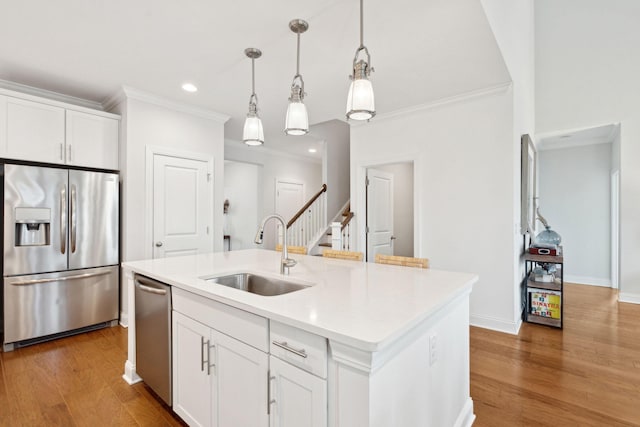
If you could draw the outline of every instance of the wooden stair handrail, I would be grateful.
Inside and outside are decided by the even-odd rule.
[[[345,230],[344,229],[349,223],[351,219],[355,216],[353,212],[349,212],[346,216],[341,223],[341,230]]]
[[[327,185],[323,183],[321,190],[317,193],[299,210],[287,224],[287,229],[291,227],[296,221],[302,215],[322,194],[323,193],[327,191]]]

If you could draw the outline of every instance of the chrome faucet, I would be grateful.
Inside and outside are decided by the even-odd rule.
[[[283,231],[283,244],[282,255],[280,265],[280,274],[289,274],[289,268],[295,266],[297,262],[293,259],[288,258],[288,254],[287,225],[283,217],[277,214],[272,214],[265,217],[262,221],[257,232],[254,242],[257,244],[263,244],[263,239],[264,227],[268,220],[275,219],[281,223]]]

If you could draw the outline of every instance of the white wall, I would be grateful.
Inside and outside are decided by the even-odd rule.
[[[535,130],[535,41],[534,0],[480,0],[499,47],[512,80],[513,98],[513,143],[519,146],[521,135],[529,133],[533,139]],[[525,272],[522,257],[524,250],[524,239],[517,230],[513,237],[515,249],[512,262],[518,266],[514,271],[514,284],[518,289],[514,294],[513,308],[515,317],[519,316],[523,306],[522,297]],[[513,150],[514,175],[512,180],[513,184],[514,204],[512,208],[515,223],[520,225],[520,186],[521,180],[520,149]]]
[[[640,241],[637,237],[640,233],[640,169],[637,164],[640,154],[640,117],[638,113],[638,94],[640,90],[640,26],[640,3],[635,0],[616,0],[605,4],[598,0],[536,0],[536,132],[551,132],[561,130],[587,128],[610,123],[621,123],[620,157],[621,189],[621,242],[620,300],[640,303]]]
[[[322,171],[322,176],[323,182],[327,184],[327,217],[329,221],[336,216],[349,199],[350,165],[350,134],[349,125],[344,122],[337,120],[332,120],[327,122],[311,126],[310,133],[313,136],[324,141],[324,147]]]
[[[257,246],[254,242],[255,234],[261,219],[258,214],[262,211],[262,165],[225,160],[224,165],[224,198],[229,200],[228,214],[224,215],[225,233],[229,235],[231,240],[230,244],[232,250],[236,250],[256,248]]]
[[[110,110],[122,115],[120,159],[122,186],[121,213],[121,256],[123,261],[133,261],[152,257],[152,247],[145,245],[146,215],[145,211],[146,191],[145,151],[147,146],[164,147],[188,152],[201,153],[214,159],[213,181],[214,185],[214,202],[213,239],[215,251],[222,251],[223,171],[224,147],[224,117],[218,114],[182,107],[147,94],[128,90],[127,94],[121,93],[119,101]],[[121,293],[121,313],[127,312],[127,289],[123,287]],[[127,319],[121,314],[121,320],[126,323]]]
[[[394,240],[394,255],[414,257],[414,187],[413,183],[414,177],[414,172],[413,163],[406,162],[377,166],[375,169],[381,170],[393,174],[394,178],[394,234],[397,240]]]
[[[322,184],[322,166],[320,162],[313,159],[281,153],[261,147],[248,147],[237,141],[226,141],[224,159],[263,165],[262,182],[259,190],[262,194],[262,211],[258,213],[260,221],[265,216],[275,212],[275,183],[277,179],[289,179],[302,182],[305,188],[305,199],[308,199],[319,190]],[[274,249],[276,240],[274,231],[275,227],[268,226],[265,231],[263,248]]]
[[[364,250],[364,179],[366,167],[392,162],[413,161],[416,178],[416,256],[430,258],[432,268],[477,273],[481,277],[471,293],[471,320],[473,324],[514,333],[519,328],[520,320],[514,308],[516,297],[514,248],[514,186],[515,152],[520,146],[513,141],[513,94],[511,89],[503,89],[440,103],[411,113],[395,115],[387,118],[380,116],[368,123],[351,127],[351,200],[357,234],[356,250]]]
[[[612,144],[601,144],[559,149],[538,151],[539,205],[541,214],[545,217],[552,229],[561,235],[565,262],[564,280],[568,282],[611,286],[611,219],[611,190],[610,177],[612,158]]]

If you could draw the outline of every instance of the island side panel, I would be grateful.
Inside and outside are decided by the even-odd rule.
[[[126,268],[124,276],[126,281],[125,287],[127,287],[128,297],[128,355],[125,364],[123,378],[127,383],[132,384],[142,381],[136,372],[136,333],[135,310],[135,288],[133,276],[133,272]]]
[[[377,427],[393,425],[412,426],[445,426],[468,427],[474,422],[473,405],[470,394],[469,343],[469,293],[452,301],[409,333],[379,352],[367,353],[335,343],[333,343],[329,374],[330,426],[342,427],[355,425]],[[432,355],[432,343],[435,338],[435,349]]]

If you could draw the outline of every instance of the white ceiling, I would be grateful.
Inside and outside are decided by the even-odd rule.
[[[242,53],[246,47],[258,47],[264,56],[256,61],[256,86],[267,146],[305,154],[314,137],[286,137],[282,131],[291,81],[295,71],[296,36],[287,28],[292,18],[306,19],[311,27],[301,38],[301,72],[305,80],[310,123],[314,124],[337,118],[343,119],[352,60],[359,41],[358,0],[334,0],[222,1],[200,0],[181,1],[159,0],[48,0],[28,1],[0,0],[0,78],[89,100],[101,102],[125,85],[170,99],[230,115],[225,131],[226,138],[239,142],[250,93],[250,60]],[[372,75],[378,115],[507,82],[510,78],[479,0],[365,0],[365,40],[376,72]],[[200,90],[194,94],[183,92],[180,85],[186,81],[194,83]]]

